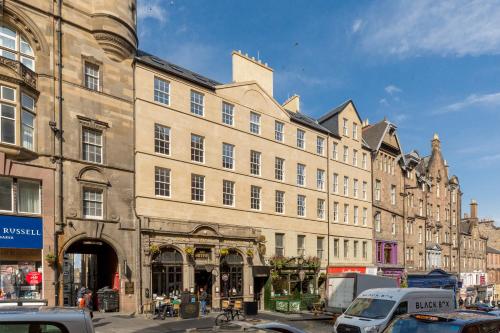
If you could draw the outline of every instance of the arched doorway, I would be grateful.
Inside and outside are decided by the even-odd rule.
[[[64,254],[63,271],[63,304],[66,306],[75,306],[77,302],[78,291],[83,287],[90,289],[94,294],[94,306],[98,305],[96,301],[97,291],[102,288],[107,287],[116,289],[120,289],[119,274],[118,257],[113,247],[106,242],[100,239],[83,239],[75,242],[68,247]]]
[[[221,258],[220,265],[220,276],[221,294],[221,298],[235,297],[239,297],[243,296],[243,291],[244,286],[243,281],[243,269],[244,265],[243,256],[235,250],[229,250],[229,253]]]
[[[152,291],[153,295],[162,295],[171,297],[175,295],[179,295],[183,289],[182,275],[183,267],[183,261],[182,254],[177,250],[173,248],[165,248],[152,258]]]

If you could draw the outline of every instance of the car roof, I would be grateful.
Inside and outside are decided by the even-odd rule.
[[[452,291],[446,289],[428,288],[376,288],[363,291],[358,297],[364,297],[368,296],[376,298],[393,298],[398,299],[409,294],[426,294],[434,296],[452,296]]]
[[[62,322],[81,321],[85,316],[85,311],[75,307],[52,307],[42,306],[38,307],[30,306],[10,306],[6,307],[0,307],[0,322],[11,321],[41,321],[39,320],[48,321]]]
[[[408,314],[401,317],[404,318],[420,316],[436,317],[440,318],[445,319],[449,322],[453,322],[454,323],[463,325],[476,322],[493,321],[500,321],[498,317],[486,314],[484,314],[477,312],[473,312],[456,311],[452,312],[432,313],[412,314]]]

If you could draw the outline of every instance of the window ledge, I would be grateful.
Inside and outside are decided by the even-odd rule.
[[[38,157],[38,155],[36,152],[32,151],[20,146],[0,142],[0,152],[1,152],[5,153],[8,157],[17,160],[32,160]]]

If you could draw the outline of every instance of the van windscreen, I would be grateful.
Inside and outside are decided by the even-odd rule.
[[[385,318],[393,307],[395,303],[395,301],[381,299],[365,298],[357,298],[349,307],[344,314],[358,317],[374,319],[380,319]]]

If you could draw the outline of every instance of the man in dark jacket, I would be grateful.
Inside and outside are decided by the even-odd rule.
[[[208,295],[206,291],[202,288],[200,288],[199,299],[201,307],[202,316],[205,316],[206,312],[206,307]]]

